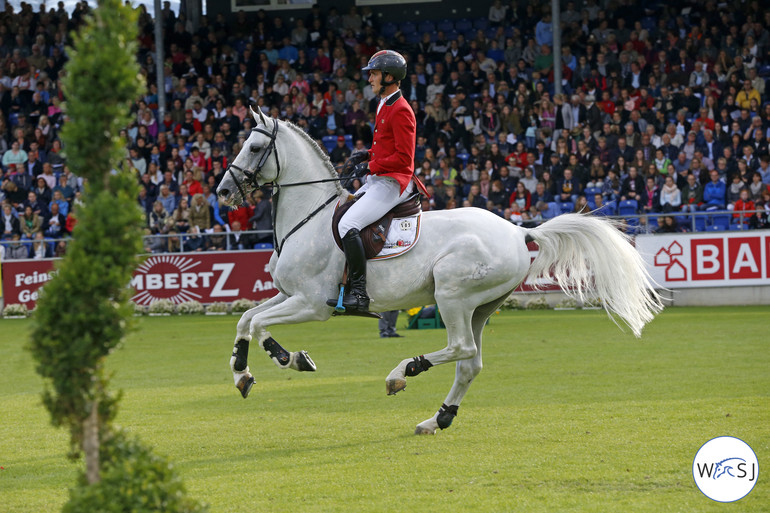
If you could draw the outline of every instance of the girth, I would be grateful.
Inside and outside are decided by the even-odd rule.
[[[361,230],[361,236],[365,252],[366,258],[370,259],[378,255],[383,248],[393,219],[412,216],[421,212],[421,203],[419,194],[415,193],[405,201],[397,205],[386,214],[382,218]],[[340,249],[342,249],[342,243],[341,238],[338,232],[338,226],[341,218],[347,211],[359,198],[350,197],[348,201],[336,207],[332,220],[332,230],[335,242]]]

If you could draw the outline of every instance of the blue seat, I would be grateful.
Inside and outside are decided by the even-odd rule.
[[[636,200],[624,200],[619,203],[618,208],[618,215],[623,216],[636,215],[638,207],[638,204]]]
[[[573,204],[570,200],[565,202],[560,202],[559,205],[560,212],[563,214],[566,213],[571,213],[574,211],[575,207],[574,202]]]
[[[425,21],[420,22],[417,28],[417,29],[421,34],[425,32],[431,33],[436,31],[436,27],[434,23],[433,22],[429,20],[425,20]]]
[[[345,134],[344,136],[346,145],[347,145],[350,150],[353,150],[353,136],[350,134]]]
[[[381,32],[383,36],[387,39],[392,38],[395,34],[397,32],[398,28],[396,24],[391,22],[387,22],[382,25]]]
[[[716,231],[725,231],[729,229],[730,223],[730,214],[723,214],[721,215],[711,215],[711,225],[718,227]]]
[[[485,37],[488,39],[494,39],[497,31],[497,27],[488,27],[485,31]]]
[[[748,230],[749,228],[748,224],[745,224],[737,223],[735,224],[731,224],[729,228],[732,231],[737,231]]]
[[[457,20],[454,25],[455,30],[459,32],[465,32],[472,29],[473,27],[472,22],[466,18],[462,18],[464,19]]]
[[[705,216],[693,216],[695,221],[695,231],[702,232],[706,230],[706,221],[707,221]]]
[[[454,24],[452,20],[448,19],[443,19],[436,25],[436,29],[439,31],[448,32],[454,30]]]
[[[719,226],[715,225],[707,225],[705,231],[713,232],[717,232],[722,231],[724,230]]]
[[[477,30],[486,30],[489,26],[489,22],[488,18],[484,17],[480,17],[482,18],[478,18],[473,21],[473,28]]]
[[[406,35],[408,35],[417,31],[417,28],[414,22],[410,21],[404,21],[406,22],[402,22],[399,26],[399,30]]]
[[[584,191],[584,193],[587,199],[592,200],[595,194],[601,194],[602,190],[598,187],[587,187]]]
[[[409,33],[405,33],[406,38],[405,36],[406,41],[410,44],[416,44],[420,42],[422,37],[421,33],[417,32],[407,32]]]
[[[258,243],[254,245],[254,249],[263,250],[269,249],[273,249],[273,244],[271,243]]]
[[[468,153],[462,152],[464,153],[459,153],[457,154],[457,158],[458,158],[462,161],[464,166],[467,165],[468,159],[469,161],[470,156]]]
[[[326,135],[328,136],[323,136],[322,141],[323,144],[328,153],[332,153],[331,152],[335,147],[336,146],[337,136],[333,135]]]
[[[550,219],[557,216],[561,213],[559,207],[558,203],[553,202],[549,202],[546,210],[542,212],[543,219]]]
[[[659,223],[658,216],[656,215],[649,215],[648,218],[647,222],[648,226],[652,229],[655,229],[659,227]]]

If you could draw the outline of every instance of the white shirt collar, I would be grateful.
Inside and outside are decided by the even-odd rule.
[[[378,105],[377,112],[378,113],[387,100],[391,98],[391,97],[399,92],[399,90],[397,87],[396,91],[381,99]]]

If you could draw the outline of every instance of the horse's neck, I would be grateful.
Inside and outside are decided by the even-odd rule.
[[[338,189],[335,181],[279,188],[275,213],[275,235],[279,244],[299,223],[331,198],[336,196],[343,197],[346,193]],[[282,163],[286,163],[281,173],[281,184],[288,184],[302,182],[309,182],[333,178],[332,174],[325,171],[326,163],[308,147],[305,141],[293,139],[299,137],[292,133],[294,138],[290,139],[289,143],[284,151],[282,144],[280,150],[283,155],[279,155]],[[323,222],[329,222],[335,202],[333,201],[306,223],[308,227],[313,226],[318,227]]]

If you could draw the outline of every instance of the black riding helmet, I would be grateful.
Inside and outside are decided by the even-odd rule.
[[[407,67],[406,62],[403,56],[397,52],[390,50],[381,50],[373,55],[366,66],[362,68],[362,71],[379,70],[384,73],[390,74],[394,80],[382,81],[382,85],[386,86],[394,84],[404,79],[406,75]]]

